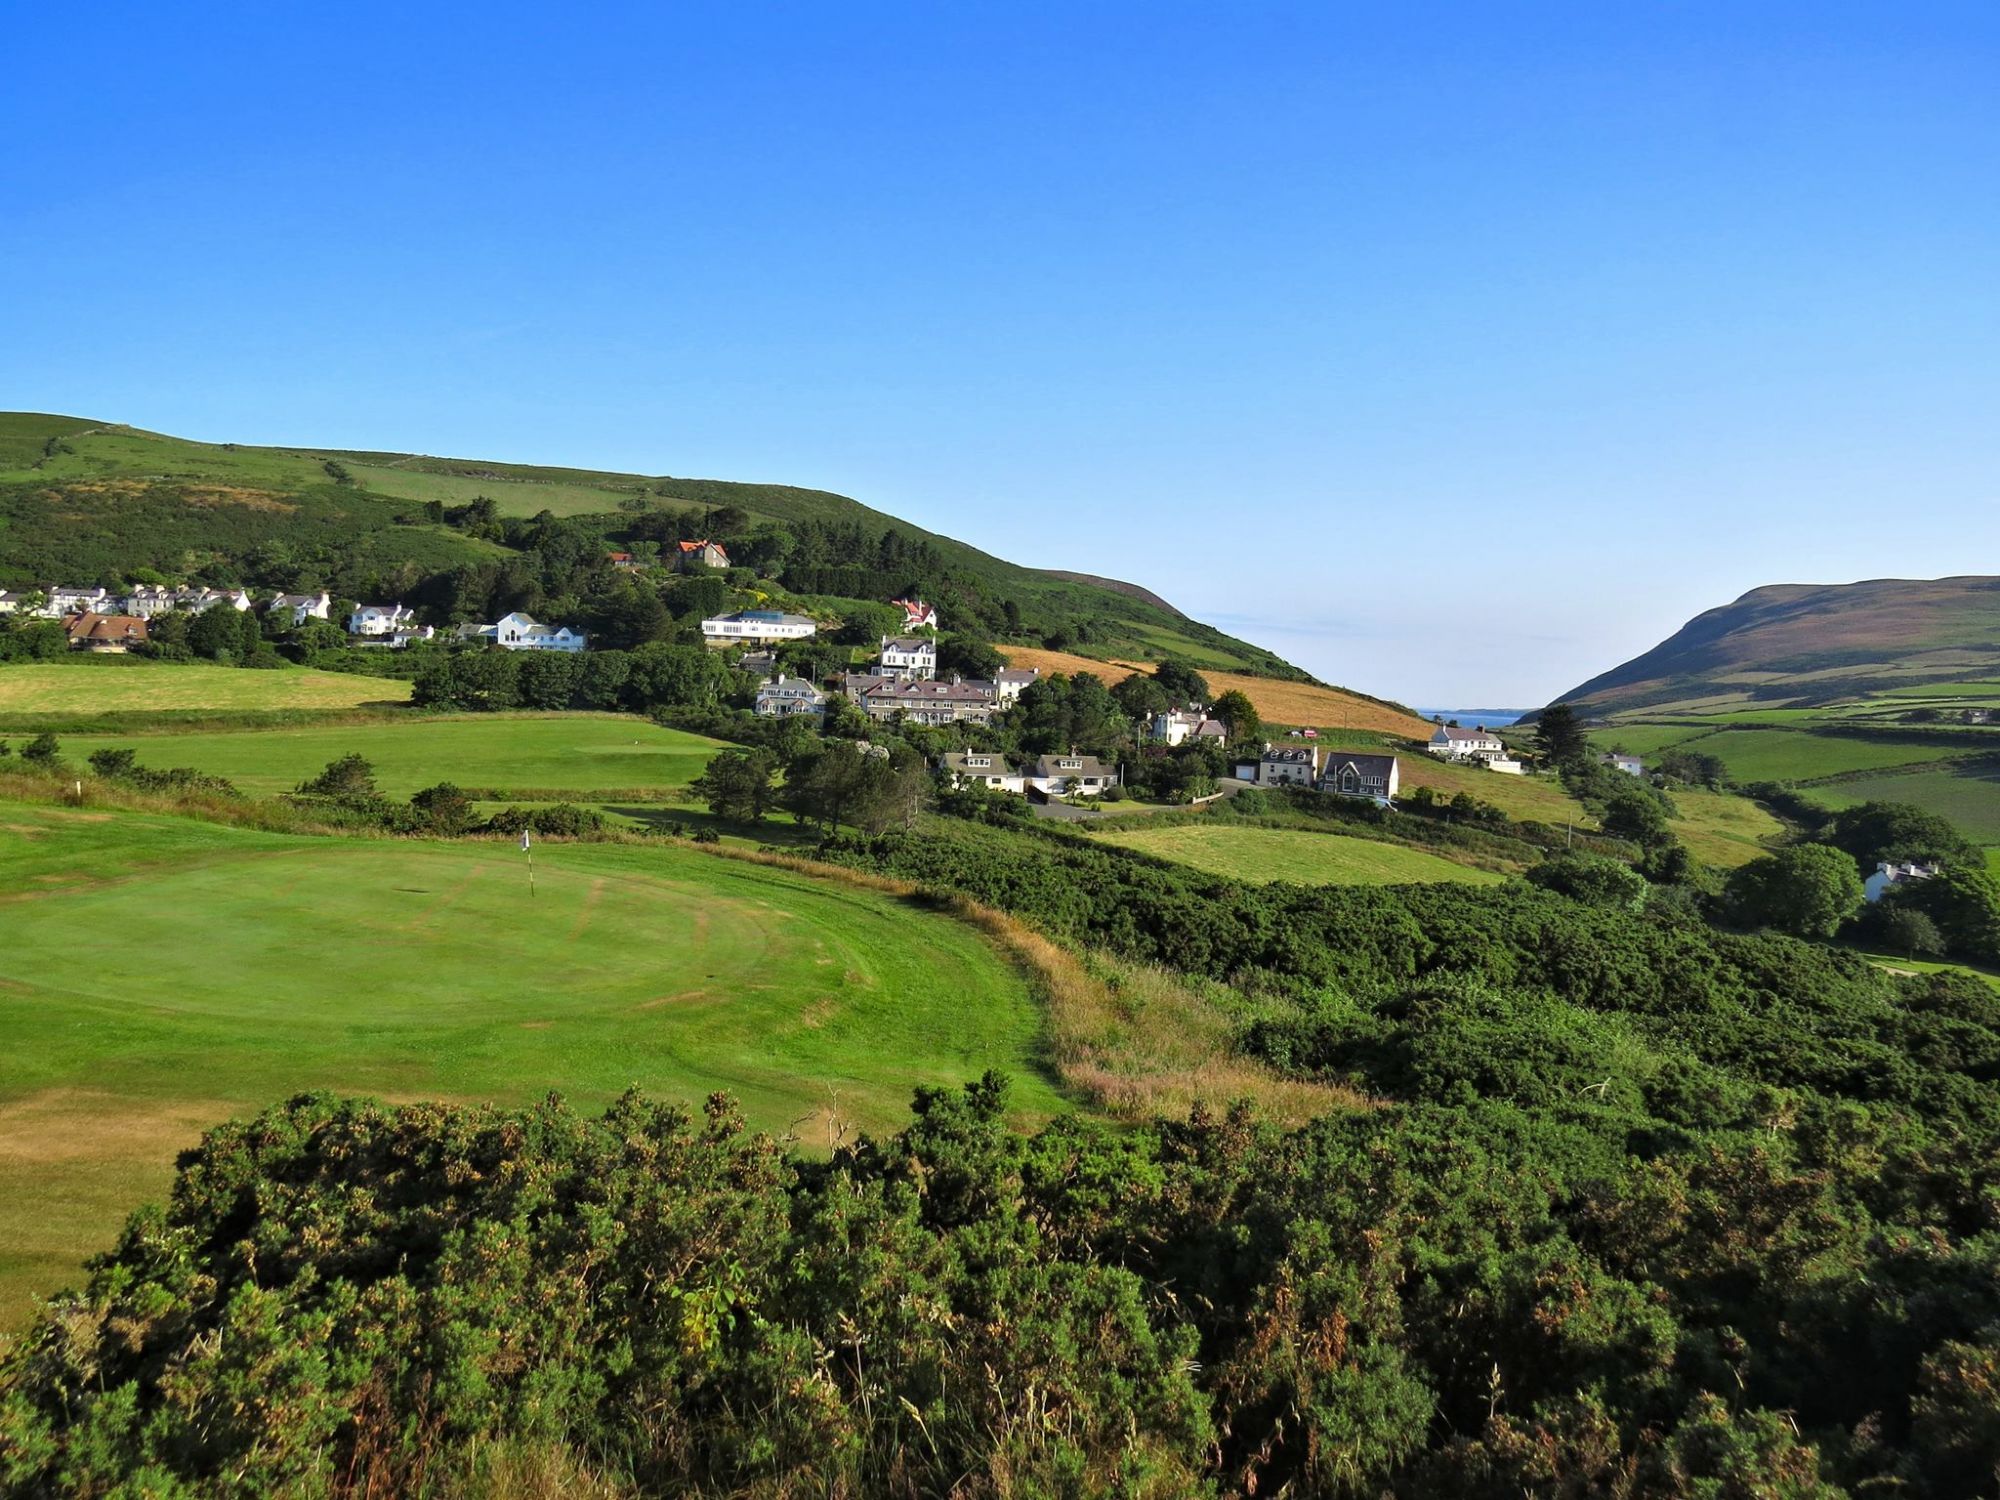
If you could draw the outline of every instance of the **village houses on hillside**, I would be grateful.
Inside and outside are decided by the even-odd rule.
[[[729,556],[722,544],[704,539],[696,541],[681,541],[676,543],[670,558],[677,571],[685,572],[697,567],[725,569],[730,566]]]
[[[880,638],[879,675],[907,680],[929,680],[937,675],[937,644],[934,638],[909,636],[884,636]]]

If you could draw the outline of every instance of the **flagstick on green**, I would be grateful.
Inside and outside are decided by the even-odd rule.
[[[531,899],[535,898],[536,892],[531,838],[529,830],[523,829],[521,847],[527,855],[528,874]]]

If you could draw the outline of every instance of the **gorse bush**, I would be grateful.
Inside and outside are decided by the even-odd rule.
[[[991,1077],[962,1091],[919,1090],[908,1130],[810,1163],[743,1129],[719,1097],[698,1118],[630,1096],[593,1121],[553,1101],[522,1112],[301,1100],[219,1131],[185,1158],[169,1205],[137,1215],[81,1293],[52,1304],[0,1364],[0,1460],[7,1494],[444,1493],[491,1443],[539,1443],[565,1472],[613,1475],[629,1493],[681,1496],[1397,1495],[1838,1496],[1847,1485],[1935,1500],[1980,1495],[1999,1454],[1990,1375],[2000,1354],[2000,1158],[1993,1135],[1928,1134],[1867,1110],[1836,1104],[1640,1156],[1625,1151],[1617,1123],[1477,1100],[1364,1110],[1283,1134],[1236,1114],[1130,1131],[1064,1118],[1033,1134],[1006,1126],[1004,1084]],[[1618,1044],[1611,1035],[1576,1037],[1568,1076],[1587,1077]],[[1461,999],[1504,1030],[1504,1006],[1439,991],[1415,1008]]]

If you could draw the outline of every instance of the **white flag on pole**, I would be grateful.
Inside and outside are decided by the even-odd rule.
[[[521,847],[523,851],[528,851],[532,848],[531,843],[530,833],[527,829],[523,829],[521,836]]]

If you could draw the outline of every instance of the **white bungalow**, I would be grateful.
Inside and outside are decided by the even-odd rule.
[[[739,641],[751,641],[763,643],[810,638],[816,634],[817,626],[810,618],[775,610],[745,610],[726,615],[704,619],[701,623],[702,634],[709,643],[724,644]]]
[[[1120,783],[1117,767],[1104,764],[1094,755],[1043,755],[1037,759],[1024,778],[1025,788],[1050,796],[1095,796]]]
[[[1026,778],[1021,770],[999,754],[981,751],[949,752],[940,758],[940,767],[958,785],[979,784],[1000,791],[1021,795],[1026,790]]]
[[[515,611],[495,623],[493,639],[502,649],[569,652],[581,652],[586,648],[587,636],[566,626],[552,626],[540,623],[525,612]]]

